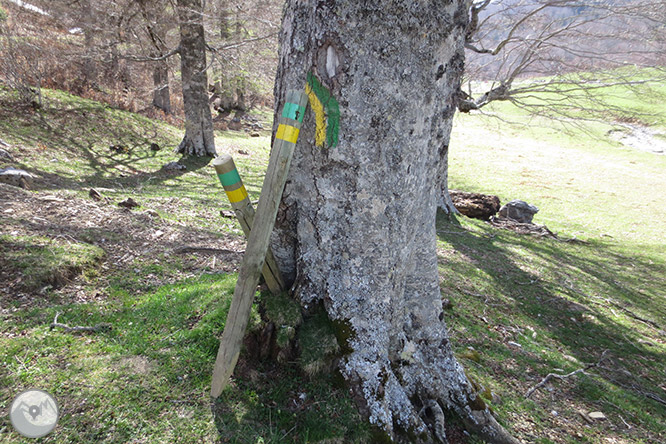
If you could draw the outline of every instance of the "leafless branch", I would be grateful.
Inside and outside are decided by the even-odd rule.
[[[563,380],[580,373],[586,374],[584,372],[592,368],[597,367],[604,361],[606,353],[609,351],[605,350],[602,354],[600,358],[596,363],[590,364],[585,367],[564,375],[550,373],[537,384],[526,392],[524,396],[525,398],[529,398],[534,392],[547,384],[550,380],[555,379]]]
[[[472,3],[465,44],[468,51],[466,78],[478,80],[493,78],[491,83],[476,82],[475,86],[483,86],[480,92],[473,92],[472,82],[468,82],[468,91],[459,93],[458,109],[462,112],[478,110],[495,101],[509,101],[537,115],[541,114],[564,119],[578,119],[581,114],[592,120],[604,120],[610,113],[616,116],[629,116],[634,110],[622,109],[607,102],[603,95],[594,92],[619,86],[632,90],[641,86],[645,89],[666,79],[662,66],[666,63],[666,40],[663,36],[666,29],[663,2],[643,0],[623,3],[588,0],[519,0],[490,2],[480,0]],[[575,73],[595,71],[601,73],[602,81],[590,81],[589,76]],[[649,66],[651,71],[636,71]]]
[[[181,47],[177,47],[160,56],[155,57],[147,56],[140,56],[136,55],[124,54],[119,55],[119,57],[125,59],[137,62],[153,62],[162,61],[167,59],[179,53]]]
[[[262,36],[245,40],[216,47],[207,46],[207,49],[212,52],[216,53],[231,49],[233,49],[244,46],[251,43],[259,41],[268,39],[276,36],[279,33],[275,32],[267,35]]]
[[[73,333],[96,332],[110,330],[112,327],[109,323],[102,323],[92,327],[82,326],[77,326],[71,327],[65,324],[58,323],[58,317],[61,313],[56,313],[54,320],[50,325],[51,330],[56,327],[61,328],[68,333]]]

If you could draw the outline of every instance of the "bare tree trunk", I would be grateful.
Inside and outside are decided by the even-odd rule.
[[[349,383],[363,413],[392,441],[413,443],[446,442],[444,414],[456,413],[470,429],[492,443],[516,442],[497,422],[472,388],[453,353],[446,330],[438,281],[435,223],[436,209],[442,192],[437,182],[443,148],[448,144],[464,60],[463,46],[467,17],[466,0],[393,2],[390,8],[380,1],[328,0],[288,0],[284,14],[276,92],[276,106],[281,106],[287,88],[303,88],[307,78],[310,104],[298,141],[278,219],[273,246],[285,274],[294,284],[294,292],[304,306],[322,303],[338,330],[338,339],[346,353],[339,369]]]
[[[159,2],[152,2],[148,0],[140,0],[138,4],[146,24],[146,30],[149,38],[155,50],[150,56],[155,58],[160,57],[168,52],[168,48],[166,44],[167,27],[161,14]],[[171,113],[170,91],[169,84],[169,65],[168,60],[161,60],[156,62],[153,67],[153,106],[169,114]]]
[[[453,202],[449,193],[448,182],[448,153],[449,149],[448,143],[440,147],[440,160],[437,183],[439,184],[440,192],[438,203],[439,208],[449,215],[459,214],[453,203]]]
[[[87,87],[97,87],[97,66],[95,52],[95,44],[94,39],[95,31],[94,27],[95,21],[95,15],[93,7],[89,0],[82,0],[81,3],[82,18],[85,47],[85,51],[83,55],[83,76]]]
[[[201,0],[177,0],[180,24],[179,23],[181,40],[180,48],[182,84],[186,131],[184,137],[177,150],[180,153],[199,156],[212,156],[216,155],[212,120],[208,98],[207,78],[206,69],[206,49],[202,16],[202,5]]]
[[[153,69],[153,80],[154,84],[153,101],[153,106],[169,114],[171,113],[170,93],[168,77],[168,64],[164,61],[157,62]]]

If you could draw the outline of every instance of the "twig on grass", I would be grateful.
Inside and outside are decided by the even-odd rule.
[[[50,325],[51,330],[56,327],[62,328],[65,332],[70,333],[96,332],[108,330],[112,328],[111,324],[105,323],[101,323],[96,325],[92,327],[82,326],[77,326],[71,327],[65,324],[58,323],[58,316],[61,314],[58,312],[55,316],[54,321]]]
[[[538,282],[541,279],[538,277],[534,279],[532,279],[528,282],[522,282],[514,281],[515,284],[523,286],[527,286],[532,285]]]
[[[571,238],[561,238],[557,236],[554,237],[556,241],[567,243],[573,243],[590,244],[590,242],[580,239],[578,239],[575,235]]]
[[[172,253],[178,254],[193,253],[198,252],[202,253],[221,254],[242,254],[242,251],[237,251],[226,249],[214,248],[208,247],[186,246],[174,248]]]
[[[568,374],[562,375],[558,374],[550,373],[537,384],[529,390],[524,396],[525,398],[529,398],[535,391],[544,386],[552,379],[557,379],[562,380],[568,378],[577,374],[581,373],[585,374],[585,370],[586,371],[592,368],[597,367],[602,363],[608,350],[605,350],[602,354],[598,362],[590,364],[583,368],[574,371]]]
[[[636,383],[631,383],[627,384],[615,378],[606,378],[623,388],[634,392],[645,397],[654,401],[662,405],[666,406],[666,399],[661,398],[660,396],[643,388],[640,384]],[[624,373],[633,378],[636,379],[634,375],[629,372],[625,370]]]
[[[601,298],[597,297],[594,299],[602,299],[605,303],[598,302],[594,301],[590,301],[590,302],[603,307],[607,307],[612,310],[611,306],[616,308],[627,314],[630,317],[651,327],[660,331],[662,330],[661,325],[649,319],[644,318],[636,314],[616,301],[608,298]],[[578,293],[587,297],[583,292],[577,291]]]

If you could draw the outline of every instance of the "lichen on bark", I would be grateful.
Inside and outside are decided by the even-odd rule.
[[[471,430],[495,443],[515,442],[493,418],[488,410],[474,411],[468,400],[476,398],[462,368],[454,357],[443,318],[437,267],[435,217],[442,193],[437,181],[441,174],[442,147],[448,147],[457,91],[463,67],[463,41],[467,18],[467,1],[405,0],[359,2],[348,0],[288,0],[285,8],[275,95],[277,112],[287,89],[304,88],[309,71],[332,93],[339,104],[339,132],[336,146],[317,146],[313,112],[306,113],[282,201],[272,245],[274,253],[297,298],[305,306],[321,302],[334,325],[347,327],[339,367],[362,411],[388,437],[397,442],[442,442],[446,440],[441,412],[456,412]],[[328,47],[333,45],[336,64],[331,64]]]

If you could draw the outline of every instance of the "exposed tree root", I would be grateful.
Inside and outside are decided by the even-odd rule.
[[[444,412],[438,402],[434,400],[428,400],[425,404],[424,409],[427,409],[430,413],[432,417],[432,423],[431,427],[434,434],[436,438],[442,442],[447,442],[446,435],[446,431],[445,424],[446,424]]]

